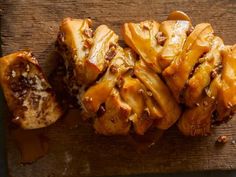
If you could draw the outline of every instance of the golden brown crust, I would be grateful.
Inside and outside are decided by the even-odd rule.
[[[162,67],[162,69],[164,69],[171,64],[171,62],[177,58],[181,54],[183,46],[187,38],[187,34],[192,27],[191,23],[187,21],[179,21],[169,20],[161,23],[160,28],[160,30],[166,38],[163,48],[161,52],[161,56],[159,60],[159,62]]]
[[[161,67],[157,60],[160,56],[160,52],[162,47],[159,43],[158,45],[156,38],[159,37],[161,38],[161,36],[158,36],[160,24],[155,21],[144,21],[140,23],[126,23],[122,26],[121,31],[122,34],[126,43],[142,57],[148,66],[152,68],[153,70],[157,72],[161,72]]]

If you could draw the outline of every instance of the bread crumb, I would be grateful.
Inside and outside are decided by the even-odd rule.
[[[222,135],[218,137],[217,142],[220,143],[224,144],[227,143],[228,139],[228,137],[224,135]]]

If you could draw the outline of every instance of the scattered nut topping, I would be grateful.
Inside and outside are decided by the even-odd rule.
[[[152,92],[150,91],[148,91],[146,92],[148,96],[152,97]]]
[[[227,103],[227,108],[229,108],[229,109],[233,107],[232,103],[230,102]]]
[[[114,118],[112,118],[110,119],[112,123],[115,123],[116,122]]]
[[[88,38],[90,39],[86,39],[84,42],[83,48],[84,47],[86,49],[92,48],[90,47],[93,45],[93,41],[92,38]]]
[[[203,104],[204,106],[208,106],[208,102],[206,101],[204,101]]]
[[[217,142],[220,143],[224,144],[227,143],[228,139],[228,137],[224,135],[222,135],[218,137]]]
[[[214,69],[211,73],[211,79],[214,79],[217,75],[216,69],[215,71]]]
[[[83,99],[87,102],[92,102],[94,100],[90,97],[86,97]]]
[[[20,121],[20,117],[18,115],[16,118],[15,116],[12,120],[12,122],[17,123]]]
[[[118,47],[114,44],[110,44],[109,49],[105,56],[106,61],[107,60],[110,60],[115,57],[116,53],[116,48]]]
[[[218,73],[220,73],[223,68],[223,65],[218,65],[217,67],[216,65],[215,71]]]
[[[30,67],[28,63],[26,66],[26,71],[29,72],[30,71]]]
[[[110,69],[111,73],[114,74],[118,72],[118,68],[116,66],[112,65],[111,64]]]
[[[150,112],[149,108],[146,107],[144,110],[144,113],[145,111],[148,117],[150,116]]]
[[[166,38],[162,32],[158,32],[155,37],[157,41],[158,44],[160,45],[164,45],[164,44],[167,39],[167,36]]]
[[[65,42],[65,36],[63,32],[60,32],[58,35],[58,40],[59,38],[61,42]]]
[[[143,89],[139,89],[138,91],[141,95],[142,93],[143,95],[144,91]]]
[[[117,81],[116,85],[119,89],[120,88],[122,87],[124,83],[124,80],[121,76]]]
[[[13,78],[16,76],[16,73],[13,69],[11,73],[11,74]]]
[[[23,72],[22,75],[23,77],[27,77],[28,73],[27,72]]]
[[[38,107],[40,99],[41,99],[41,96],[36,94],[32,93],[30,97],[30,101],[34,109],[35,108],[36,109]]]
[[[150,28],[148,24],[146,23],[142,23],[141,26],[144,30],[150,30]]]
[[[83,32],[86,37],[91,38],[93,37],[93,30],[90,28],[88,28],[83,31]]]
[[[196,106],[199,107],[201,105],[198,103],[196,103]]]
[[[199,58],[198,62],[201,63],[202,63],[206,60],[205,57],[201,57],[203,58]]]
[[[235,145],[233,144],[236,144],[236,141],[234,140],[232,140],[231,143],[231,144]]]

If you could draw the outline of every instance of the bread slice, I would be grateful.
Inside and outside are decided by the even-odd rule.
[[[52,89],[45,77],[39,65],[37,60],[33,56],[31,52],[24,51],[20,51],[3,57],[0,60],[0,83],[2,87],[6,101],[10,110],[13,114],[12,122],[19,124],[22,128],[27,129],[33,129],[40,128],[48,126],[56,121],[62,114],[62,110],[56,100],[55,94]]]

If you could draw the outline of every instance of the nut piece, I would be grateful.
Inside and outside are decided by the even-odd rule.
[[[141,23],[141,27],[145,30],[150,30],[150,26],[146,23]]]
[[[90,37],[88,40],[87,38],[84,42],[83,48],[84,47],[86,49],[90,49],[93,44],[93,41]]]
[[[93,36],[93,30],[90,28],[84,30],[84,35],[89,38],[92,38]]]
[[[114,74],[118,72],[118,68],[116,66],[112,65],[110,67],[110,71],[113,75]]]
[[[117,52],[116,51],[117,46],[115,44],[111,44],[109,47],[109,49],[106,54],[105,58],[106,60],[110,60],[114,58]]]
[[[222,143],[223,144],[227,143],[228,139],[228,137],[224,135],[222,135],[218,137],[217,142],[218,143]]]
[[[166,38],[162,32],[158,32],[155,37],[156,37],[157,43],[160,45],[164,45],[164,44],[167,39],[167,36]]]

